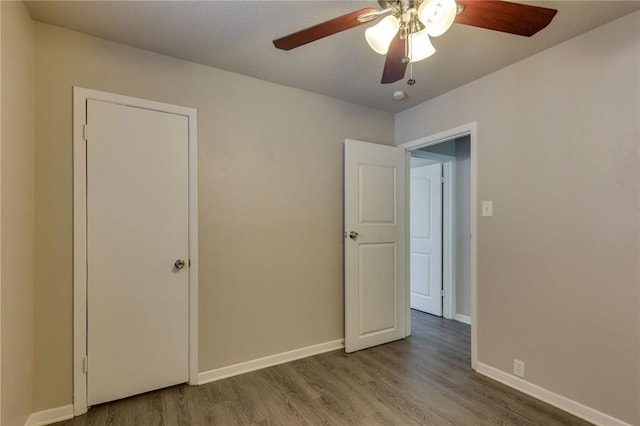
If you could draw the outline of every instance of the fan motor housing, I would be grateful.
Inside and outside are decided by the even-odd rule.
[[[378,3],[382,9],[386,9],[398,6],[402,10],[407,10],[413,8],[417,8],[424,0],[378,0]]]

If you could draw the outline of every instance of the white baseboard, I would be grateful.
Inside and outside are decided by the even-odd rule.
[[[480,362],[478,362],[477,368],[477,372],[531,396],[547,403],[596,425],[607,426],[632,426],[623,421],[574,401],[517,377]]]
[[[29,416],[24,426],[40,426],[47,425],[66,420],[72,419],[74,416],[73,404],[60,407],[41,411],[33,413]]]
[[[199,373],[198,380],[199,385],[261,369],[280,364],[311,356],[335,350],[344,348],[344,341],[341,339],[301,348],[294,350],[264,357],[249,361]]]
[[[455,313],[453,319],[467,324],[471,325],[471,320],[470,316],[463,315],[461,314]]]
[[[199,385],[260,369],[319,354],[344,348],[344,341],[340,339],[273,355],[221,368],[199,373],[198,380]],[[43,426],[74,418],[74,410],[73,405],[65,406],[37,412],[31,414],[26,421],[25,426]]]

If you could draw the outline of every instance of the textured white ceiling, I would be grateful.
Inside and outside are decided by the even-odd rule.
[[[403,81],[388,85],[379,84],[385,57],[372,52],[364,39],[364,25],[287,52],[273,48],[272,40],[315,24],[361,8],[378,6],[376,1],[360,0],[356,1],[33,1],[25,2],[33,19],[114,41],[253,77],[334,97],[389,112],[398,112],[451,90],[545,49],[640,8],[640,1],[528,1],[524,3],[559,9],[549,27],[532,37],[528,38],[455,24],[445,35],[433,40],[437,53],[424,61],[414,64],[413,74],[418,84],[410,87]],[[404,90],[408,97],[400,102],[393,101],[391,95],[396,90]]]

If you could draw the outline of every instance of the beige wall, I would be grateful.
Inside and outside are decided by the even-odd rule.
[[[2,287],[1,291],[2,357],[1,373],[2,379],[2,417],[0,421],[4,426],[23,425],[32,408],[33,350],[33,308],[34,208],[34,26],[22,2],[1,2],[2,60],[1,133],[1,213],[0,220],[2,227],[0,268]]]
[[[332,99],[132,48],[43,24],[36,24],[36,309],[35,410],[70,404],[72,396],[72,174],[71,113],[72,85],[198,108],[199,125],[200,269],[199,368],[200,372],[343,337],[342,212],[342,142],[347,138],[393,144],[393,115]]]
[[[1,211],[2,207],[2,190],[1,186],[2,178],[1,179],[2,171],[2,126],[2,65],[2,6],[0,6],[0,426],[2,423],[2,368],[2,261],[1,263],[2,255],[2,246],[1,242],[2,234],[1,229],[2,231]]]
[[[636,12],[409,110],[396,115],[396,143],[401,143],[475,121],[478,125],[478,205],[481,200],[494,200],[494,217],[478,219],[478,339],[479,361],[511,373],[514,358],[526,361],[526,380],[573,400],[633,424],[640,424],[640,268],[639,227],[640,53],[640,12]]]

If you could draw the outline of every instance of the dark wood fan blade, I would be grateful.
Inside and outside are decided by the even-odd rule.
[[[381,83],[386,84],[393,83],[404,78],[407,65],[401,61],[405,56],[405,40],[401,39],[399,32],[391,43],[386,58]]]
[[[289,50],[351,28],[371,22],[377,18],[377,16],[365,22],[361,22],[356,19],[361,15],[371,12],[376,12],[378,9],[369,8],[365,8],[327,21],[280,38],[273,41],[274,46],[279,49],[285,50]]]
[[[464,10],[454,19],[456,23],[479,27],[513,34],[530,37],[547,26],[556,14],[558,10],[504,1],[488,0],[490,1],[476,0],[457,0],[457,3],[464,6]]]

